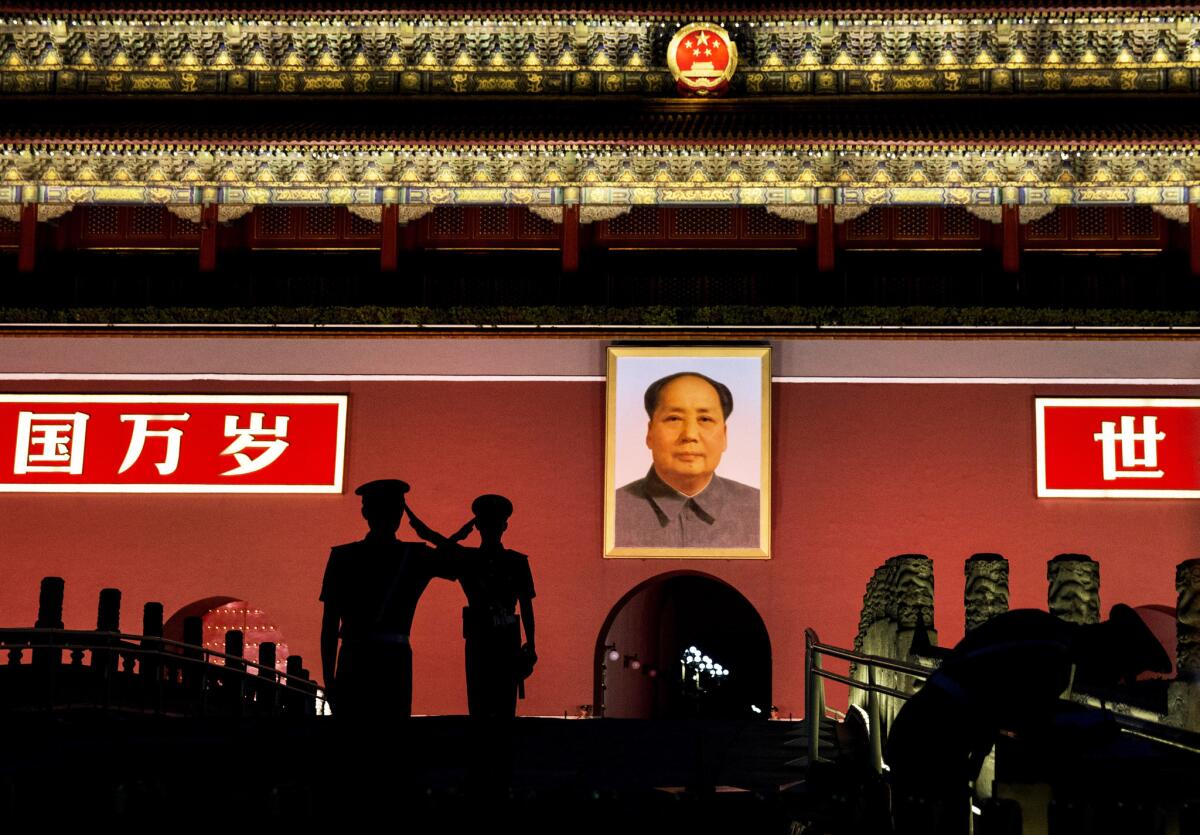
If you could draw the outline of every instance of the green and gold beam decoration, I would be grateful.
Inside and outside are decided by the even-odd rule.
[[[677,32],[700,21],[663,15],[441,15],[429,14],[347,15],[84,13],[67,16],[0,16],[0,91],[7,94],[452,95],[676,95],[668,48]],[[1151,92],[1200,90],[1200,9],[1066,12],[1032,8],[1003,14],[931,11],[732,15],[708,22],[728,32],[738,66],[727,82],[730,96],[865,94]]]
[[[1167,142],[986,145],[845,143],[732,145],[727,146],[556,144],[442,147],[363,145],[353,147],[298,143],[227,145],[62,142],[0,145],[0,216],[13,219],[23,204],[38,204],[41,220],[52,220],[78,204],[163,205],[183,217],[197,216],[200,205],[219,204],[221,220],[233,220],[259,205],[343,205],[359,216],[378,221],[382,205],[398,205],[403,223],[443,205],[524,205],[549,220],[560,220],[563,205],[580,205],[582,221],[609,219],[636,206],[758,206],[795,221],[816,222],[818,205],[834,205],[839,221],[875,206],[958,206],[998,223],[1003,205],[1019,205],[1023,220],[1035,219],[1059,206],[1149,205],[1176,221],[1187,222],[1189,204],[1200,203],[1200,140]]]

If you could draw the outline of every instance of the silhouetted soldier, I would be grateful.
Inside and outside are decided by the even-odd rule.
[[[1018,738],[1035,739],[1051,730],[1061,693],[1074,681],[1105,685],[1133,679],[1143,670],[1170,670],[1170,661],[1161,645],[1133,609],[1120,604],[1113,607],[1108,622],[1078,626],[1040,610],[1016,610],[997,615],[971,631],[949,652],[937,671],[901,709],[888,736],[886,760],[889,766],[896,833],[931,835],[967,832],[970,818],[969,787],[1002,729]]]
[[[474,518],[449,540],[428,528],[409,511],[410,520],[417,534],[444,549],[452,549],[454,568],[469,604],[463,611],[463,634],[465,639],[466,673],[469,712],[472,717],[511,718],[515,716],[518,689],[536,662],[533,599],[535,594],[528,559],[525,555],[505,548],[500,541],[513,511],[512,503],[503,496],[489,494],[478,497],[472,504]],[[481,547],[469,548],[457,545],[458,540],[465,537],[472,525],[480,532]],[[521,646],[521,626],[523,622],[526,644]]]
[[[362,498],[362,514],[370,530],[362,541],[333,547],[325,572],[320,599],[325,603],[321,635],[322,672],[335,714],[345,716],[408,717],[411,713],[412,681],[412,656],[409,634],[417,602],[432,577],[456,579],[447,560],[423,543],[401,542],[395,536],[403,516],[408,483],[392,479],[367,482],[354,491]]]

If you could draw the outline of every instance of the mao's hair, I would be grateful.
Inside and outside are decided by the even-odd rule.
[[[703,380],[713,387],[718,396],[724,418],[727,420],[733,409],[733,399],[731,391],[726,385],[698,372],[690,371],[684,371],[672,374],[657,380],[649,385],[645,392],[644,399],[644,405],[648,416],[652,419],[655,411],[658,407],[662,389],[670,383],[682,377],[693,377]]]

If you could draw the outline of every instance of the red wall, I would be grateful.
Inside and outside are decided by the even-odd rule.
[[[919,384],[777,384],[774,392],[773,559],[766,561],[603,560],[601,553],[605,386],[600,382],[404,382],[356,383],[5,383],[7,391],[258,393],[348,392],[351,398],[344,496],[2,495],[4,584],[0,585],[0,626],[33,624],[39,578],[52,573],[66,577],[66,626],[92,628],[98,589],[115,585],[124,591],[123,625],[136,632],[143,601],[161,600],[169,613],[194,599],[223,594],[248,600],[269,612],[311,671],[318,672],[319,586],[329,545],[357,539],[364,529],[352,487],[371,478],[402,477],[414,486],[409,500],[428,523],[448,533],[468,518],[471,498],[486,491],[510,495],[516,508],[506,542],[530,555],[536,584],[539,663],[521,712],[556,715],[593,700],[593,648],[612,606],[635,585],[660,573],[686,568],[715,574],[739,590],[760,612],[771,637],[775,702],[784,713],[803,713],[803,630],[812,625],[828,643],[852,642],[865,583],[876,565],[897,552],[925,552],[936,560],[937,627],[945,644],[962,634],[962,561],[974,551],[999,551],[1010,558],[1013,605],[1045,607],[1045,560],[1062,551],[1088,552],[1102,563],[1102,603],[1172,603],[1174,564],[1198,554],[1200,504],[1177,500],[1035,500],[1033,396],[1074,394],[1198,396],[1200,390],[1178,387]],[[465,712],[459,589],[435,580],[419,606],[414,628],[416,712]]]

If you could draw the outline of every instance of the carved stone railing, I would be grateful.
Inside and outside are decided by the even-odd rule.
[[[0,709],[18,712],[35,709],[100,709],[180,716],[228,715],[237,716],[309,715],[324,711],[324,698],[308,675],[299,656],[288,656],[285,673],[275,668],[275,644],[261,643],[257,663],[244,658],[244,634],[238,630],[227,631],[224,653],[204,647],[199,617],[184,623],[184,642],[163,638],[163,604],[151,601],[144,606],[142,635],[120,632],[120,590],[101,589],[95,631],[62,629],[63,579],[49,576],[42,581],[35,627],[0,629]]]

